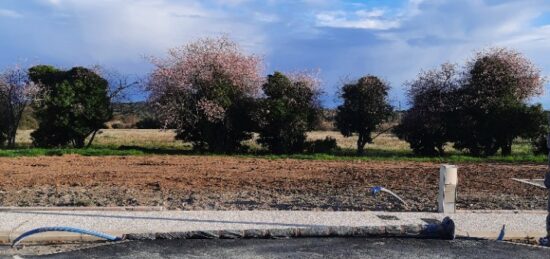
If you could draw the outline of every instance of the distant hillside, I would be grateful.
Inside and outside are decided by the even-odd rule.
[[[154,113],[150,106],[145,102],[131,102],[127,103],[113,103],[113,119],[106,124],[110,128],[158,128],[158,123],[155,118]]]

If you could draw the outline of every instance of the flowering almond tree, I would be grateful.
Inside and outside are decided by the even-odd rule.
[[[466,65],[463,85],[460,90],[460,100],[458,100],[460,124],[456,126],[457,132],[457,139],[455,143],[455,147],[468,150],[475,155],[493,155],[500,149],[503,156],[511,154],[512,141],[519,136],[529,138],[539,130],[544,120],[544,114],[540,105],[529,105],[527,100],[542,93],[545,79],[540,75],[540,70],[523,55],[515,50],[503,48],[494,48],[477,53]]]
[[[159,117],[164,123],[165,127],[175,127],[177,134],[176,139],[192,142],[195,149],[216,152],[232,152],[238,150],[241,146],[241,141],[251,137],[252,123],[251,116],[254,104],[254,98],[258,93],[262,84],[261,69],[261,59],[257,56],[244,54],[236,43],[226,37],[201,39],[185,46],[169,50],[167,59],[153,58],[152,62],[156,67],[150,76],[148,87],[150,94],[150,101],[156,110]]]
[[[0,143],[3,144],[7,139],[7,147],[14,147],[15,143],[16,135],[19,123],[22,117],[23,112],[33,101],[37,95],[38,92],[38,88],[36,84],[29,80],[27,70],[18,65],[0,72],[0,116],[1,120],[0,125]]]

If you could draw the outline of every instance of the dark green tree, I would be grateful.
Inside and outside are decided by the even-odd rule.
[[[262,86],[265,97],[258,102],[258,127],[259,137],[258,142],[266,147],[272,152],[277,154],[302,152],[305,147],[306,135],[307,131],[312,130],[318,120],[320,112],[320,107],[318,98],[319,94],[314,85],[315,80],[308,79],[304,76],[299,76],[292,79],[279,72],[275,72],[273,75],[269,75],[266,83]]]
[[[358,134],[357,147],[357,153],[360,155],[364,153],[364,148],[367,143],[372,143],[373,139],[371,133],[383,122],[389,119],[393,115],[393,110],[388,101],[388,97],[389,85],[378,78],[377,76],[368,76],[360,78],[357,82],[344,85],[340,90],[340,97],[343,101],[342,105],[338,106],[336,118],[336,126],[345,137],[349,137],[356,133]]]
[[[34,108],[35,116],[39,122],[39,128],[31,134],[34,145],[44,147],[57,147],[71,145],[78,148],[86,146],[86,138],[90,137],[87,146],[91,145],[96,134],[112,116],[112,110],[109,95],[109,87],[107,81],[90,69],[79,67],[75,67],[67,71],[61,70],[51,66],[40,65],[29,69],[29,78],[40,86],[40,96]]]
[[[4,116],[0,116],[1,120],[0,121],[0,147],[4,147],[7,139],[8,139],[8,135],[7,133],[9,128],[8,124],[3,117],[6,117]],[[8,114],[4,105],[0,105],[0,114]]]
[[[457,119],[454,112],[456,104],[455,100],[457,90],[460,86],[459,74],[455,65],[445,63],[438,69],[421,72],[415,80],[408,83],[409,88],[407,92],[411,108],[404,113],[399,124],[395,127],[394,132],[400,139],[407,141],[415,154],[432,156],[444,154],[444,148],[447,142],[452,140],[451,129]]]

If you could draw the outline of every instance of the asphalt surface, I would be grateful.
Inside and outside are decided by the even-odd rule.
[[[451,241],[419,239],[393,238],[304,238],[300,239],[289,239],[267,240],[256,239],[220,240],[164,240],[127,242],[51,255],[32,257],[25,256],[20,258],[401,258],[550,258],[550,249],[485,240],[477,240],[459,239]]]

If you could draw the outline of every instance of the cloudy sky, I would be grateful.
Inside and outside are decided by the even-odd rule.
[[[286,71],[319,69],[323,82],[325,106],[336,105],[335,91],[342,80],[368,74],[380,76],[390,82],[392,87],[391,100],[395,106],[407,106],[402,83],[413,78],[422,69],[429,69],[447,61],[462,64],[474,51],[493,46],[510,47],[522,52],[542,69],[544,75],[550,75],[550,0],[373,0],[357,1],[314,0],[32,0],[0,0],[0,67],[21,63],[31,64],[46,63],[64,67],[99,64],[124,73],[142,76],[147,74],[151,68],[144,56],[163,56],[168,48],[179,46],[201,37],[228,34],[246,50],[264,56],[267,73],[277,70]],[[547,86],[547,94],[532,101],[541,103],[550,110],[550,90]]]

